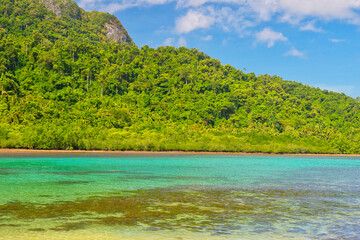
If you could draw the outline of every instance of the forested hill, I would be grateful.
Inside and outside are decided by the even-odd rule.
[[[87,12],[82,9],[72,0],[1,0],[0,5],[0,31],[5,32],[7,36],[22,36],[27,38],[21,39],[21,42],[26,45],[32,44],[34,47],[34,40],[41,40],[48,41],[54,44],[64,42],[76,44],[96,44],[99,42],[103,42],[107,39],[120,43],[125,42],[131,44],[133,43],[126,30],[117,18],[112,15],[95,11]]]
[[[355,99],[342,94],[320,90],[295,82],[283,80],[279,77],[266,75],[258,76],[252,73],[245,73],[229,65],[224,65],[196,49],[165,47],[154,49],[145,46],[140,49],[134,44],[119,20],[108,14],[96,12],[86,12],[69,0],[1,0],[0,8],[0,148],[67,149],[169,150],[227,151],[309,153],[360,153],[359,104]]]

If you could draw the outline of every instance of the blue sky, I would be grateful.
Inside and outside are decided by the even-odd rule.
[[[286,80],[291,80],[333,91],[342,92],[353,97],[360,96],[360,0],[185,0],[76,0],[79,6],[87,10],[94,10],[108,12],[117,16],[138,46],[148,45],[155,48],[163,45],[184,46],[191,48],[197,48],[212,57],[218,59],[224,64],[230,64],[239,69],[245,69],[256,74],[266,74],[277,75]]]

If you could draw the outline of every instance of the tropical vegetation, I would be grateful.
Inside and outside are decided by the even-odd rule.
[[[154,49],[147,46],[139,48],[131,42],[119,43],[107,38],[104,34],[104,23],[115,19],[109,14],[83,11],[74,3],[64,10],[62,16],[58,16],[37,0],[1,0],[0,8],[0,148],[65,149],[154,150],[270,152],[277,153],[360,153],[359,117],[360,102],[343,94],[323,90],[292,81],[286,81],[277,76],[257,75],[239,70],[229,65],[223,65],[217,60],[196,49],[161,47]]]

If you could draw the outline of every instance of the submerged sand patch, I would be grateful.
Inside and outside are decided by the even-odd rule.
[[[0,205],[0,215],[11,220],[2,228],[21,229],[20,233],[26,229],[27,234],[40,233],[44,236],[52,236],[54,232],[58,232],[65,237],[64,232],[74,232],[75,235],[81,232],[94,231],[98,229],[112,229],[99,234],[112,233],[117,229],[121,230],[141,228],[141,232],[148,233],[152,235],[165,231],[174,233],[184,231],[188,233],[212,236],[219,239],[252,233],[257,236],[263,235],[276,236],[285,238],[295,236],[322,238],[315,229],[322,228],[330,232],[332,225],[337,218],[342,219],[346,213],[355,222],[359,222],[360,207],[343,203],[338,199],[349,198],[357,198],[357,193],[285,189],[256,189],[224,188],[200,186],[195,185],[178,187],[130,191],[125,195],[102,197],[91,197],[83,200],[58,202],[43,204],[12,202]],[[334,237],[341,237],[342,232],[334,232]],[[306,199],[311,199],[310,205]],[[359,227],[355,230],[360,231]]]

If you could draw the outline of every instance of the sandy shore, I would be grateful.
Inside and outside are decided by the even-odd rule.
[[[44,232],[34,233],[26,231],[24,232],[11,233],[7,232],[0,232],[1,233],[6,235],[0,235],[0,240],[16,240],[20,239],[27,240],[70,240],[97,240],[101,239],[106,240],[194,240],[198,239],[219,240],[228,240],[239,239],[238,237],[230,236],[213,236],[206,234],[196,234],[194,233],[190,235],[179,235],[175,233],[161,234],[157,234],[154,232],[149,232],[141,234],[130,235],[118,233],[117,234],[113,233],[99,232],[94,232],[82,230],[77,231],[63,232]],[[257,239],[280,240],[289,240],[294,238],[286,238],[282,236],[273,236],[257,234]],[[252,236],[242,236],[241,239],[246,240],[252,240],[255,238]],[[306,240],[301,235],[295,239],[302,240]]]
[[[360,157],[360,154],[314,154],[308,153],[294,154],[288,153],[284,154],[268,153],[256,153],[234,152],[211,152],[189,151],[118,151],[96,150],[46,150],[24,149],[6,149],[0,148],[0,156],[9,155],[9,156],[14,155],[115,155],[113,156],[120,155],[118,156],[125,155],[260,155],[271,156],[269,155],[278,156],[301,156],[334,157]]]

